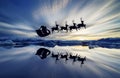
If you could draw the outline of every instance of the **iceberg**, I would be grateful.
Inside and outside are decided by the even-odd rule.
[[[113,48],[120,49],[120,38],[109,38],[97,40],[89,40],[85,41],[84,39],[84,41],[76,40],[63,40],[65,41],[61,40],[45,40],[33,38],[28,38],[30,39],[15,39],[9,40],[11,39],[5,39],[5,41],[2,39],[0,39],[0,46],[11,46],[18,47],[22,47],[30,45],[37,45],[51,47],[55,47],[56,45],[59,46],[77,46],[75,45],[80,46],[88,46],[89,49],[93,49],[98,47],[107,48]]]
[[[0,41],[0,45],[7,46],[11,46],[16,44],[11,40],[6,40],[4,41]]]

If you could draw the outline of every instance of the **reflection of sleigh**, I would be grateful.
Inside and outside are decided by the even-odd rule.
[[[49,35],[50,33],[50,31],[48,29],[46,32],[42,32],[44,31],[38,29],[37,31],[36,29],[37,34],[41,37],[44,37]]]
[[[56,53],[52,51],[52,54],[51,51],[49,49],[43,48],[39,48],[41,49],[38,49],[35,55],[38,55],[41,59],[45,59],[49,56],[51,55],[52,58],[55,58],[55,62],[56,64],[58,60],[63,59],[64,59],[67,64],[67,60],[72,60],[73,62],[73,64],[78,61],[79,63],[80,61],[81,66],[82,68],[82,66],[86,60],[86,56],[84,57],[78,56],[78,54],[74,55],[73,56],[71,52],[69,55],[66,51],[66,55],[65,53],[57,53],[56,55]]]

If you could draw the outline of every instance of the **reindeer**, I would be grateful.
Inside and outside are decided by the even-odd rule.
[[[61,26],[61,30],[66,30],[67,33],[68,31],[68,25],[66,20],[65,25],[65,27]]]
[[[52,53],[52,56],[50,56],[57,59],[55,60],[59,60],[59,56],[60,54],[59,53],[57,54]]]
[[[52,34],[53,32],[53,31],[57,30],[59,33],[59,26],[55,20],[56,27],[52,27],[51,30],[52,28]]]
[[[57,53],[59,54],[54,54],[52,51],[52,56],[51,57],[56,59],[55,63],[56,61],[56,64],[58,59],[59,61],[59,55],[61,54]]]
[[[84,58],[78,57],[77,60],[82,62],[80,63],[83,64],[84,64],[84,61],[86,61],[86,55]]]
[[[84,20],[83,22],[82,18],[80,18],[81,22],[82,23],[77,25],[77,26],[80,30],[81,27],[84,27],[86,30],[86,24],[84,24]]]
[[[68,54],[67,51],[65,55],[62,55],[62,52],[60,55],[62,56],[59,58],[63,58],[64,60],[64,57],[67,62],[68,58]]]
[[[76,60],[77,56],[77,53],[75,56],[70,53],[70,54],[69,58],[72,59],[73,59],[73,64]]]
[[[70,28],[70,32],[72,29],[76,29],[77,30],[76,22],[75,24],[73,19],[72,23],[73,21],[73,26],[68,27]]]

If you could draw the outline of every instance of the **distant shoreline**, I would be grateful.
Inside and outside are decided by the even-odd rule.
[[[21,47],[31,45],[37,45],[51,47],[55,47],[56,45],[61,46],[77,46],[75,45],[80,46],[88,46],[90,50],[91,49],[96,48],[96,47],[111,48],[120,49],[120,38],[102,38],[104,39],[94,40],[81,40],[83,41],[79,40],[48,40],[34,39],[11,39],[13,40],[8,39],[4,40],[6,39],[0,39],[0,47],[12,46],[15,47]]]

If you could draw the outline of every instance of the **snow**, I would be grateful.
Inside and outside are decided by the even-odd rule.
[[[73,40],[67,40],[69,41],[65,40],[64,41],[62,40],[46,40],[36,39],[32,38],[34,39],[11,39],[13,40],[6,39],[2,40],[4,39],[0,39],[0,46],[24,46],[33,45],[37,45],[51,47],[55,47],[56,45],[59,46],[77,46],[75,45],[80,46],[88,46],[89,49],[93,49],[98,47],[109,48],[115,48],[120,49],[120,38],[109,38],[97,40],[95,40],[89,41],[91,40],[87,41],[83,41]]]
[[[0,41],[0,45],[15,45],[15,43],[11,40],[7,40],[3,41]]]

